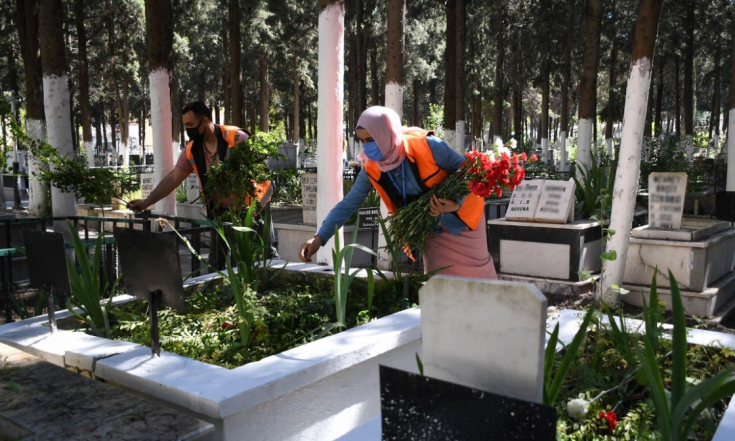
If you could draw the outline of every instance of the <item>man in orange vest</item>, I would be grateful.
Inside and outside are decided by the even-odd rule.
[[[214,197],[207,199],[203,191],[206,181],[206,174],[210,166],[226,159],[228,151],[249,138],[250,134],[246,131],[234,126],[226,126],[213,123],[210,109],[203,102],[197,101],[189,104],[182,110],[182,119],[189,141],[185,149],[180,155],[174,169],[153,189],[147,198],[130,201],[127,207],[134,211],[141,211],[154,204],[175,190],[192,172],[197,175],[209,218],[213,219],[225,213],[238,195],[229,196],[219,201]],[[263,211],[267,210],[270,219],[270,200],[273,188],[270,182],[256,185],[256,196],[263,207]],[[272,222],[270,222],[269,237],[269,258],[278,258],[278,253],[275,247],[275,236]],[[224,268],[224,248],[220,245],[216,263],[217,268]],[[258,217],[259,233],[262,234],[262,219]]]

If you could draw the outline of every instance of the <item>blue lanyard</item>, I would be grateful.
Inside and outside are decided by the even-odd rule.
[[[390,172],[386,172],[389,178],[394,186],[397,190],[401,191],[403,200],[403,206],[407,206],[406,184],[405,169],[405,160],[401,164],[402,187],[400,189],[396,183],[392,173]]]

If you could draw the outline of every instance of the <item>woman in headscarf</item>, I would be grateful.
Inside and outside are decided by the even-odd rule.
[[[361,140],[363,149],[358,158],[365,161],[352,189],[330,212],[313,238],[303,244],[299,254],[302,261],[309,262],[318,249],[332,237],[336,227],[341,227],[362,204],[371,188],[375,188],[391,214],[401,207],[407,205],[451,174],[457,171],[464,158],[431,132],[415,127],[408,128],[402,127],[399,117],[392,109],[375,106],[364,111],[357,122],[356,135]],[[497,276],[487,246],[483,199],[471,194],[461,200],[438,199],[435,195],[431,200],[431,216],[442,218],[436,222],[435,233],[430,235],[425,248],[424,267],[427,273],[440,269],[439,274],[443,274],[496,280]]]

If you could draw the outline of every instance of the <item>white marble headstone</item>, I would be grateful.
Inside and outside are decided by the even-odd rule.
[[[649,204],[648,211],[650,228],[680,229],[681,227],[686,189],[687,179],[686,173],[680,172],[654,172],[649,175]]]
[[[547,300],[534,285],[525,283],[474,279],[451,276],[433,276],[420,290],[422,349],[422,359],[425,375],[478,389],[539,403],[542,399],[545,331]]]
[[[303,223],[307,225],[316,225],[317,218],[316,214],[317,200],[317,173],[305,173],[301,176],[303,220]]]
[[[531,221],[534,217],[544,183],[544,180],[529,180],[523,182],[514,189],[505,217],[508,221]]]
[[[155,182],[154,173],[143,173],[140,175],[141,187],[141,199],[146,199],[150,194],[155,187]]]
[[[558,223],[562,224],[574,221],[575,183],[571,178],[569,181],[549,180],[545,181],[534,218],[535,222]]]

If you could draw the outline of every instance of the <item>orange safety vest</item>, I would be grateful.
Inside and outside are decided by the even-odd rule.
[[[254,183],[256,197],[263,207],[270,201],[273,192],[273,188],[270,181],[266,181],[262,183]],[[229,154],[229,149],[236,146],[237,133],[240,129],[239,127],[214,124],[221,130],[224,139],[227,143],[228,149],[225,159]],[[193,141],[189,141],[185,150],[186,157],[192,166],[194,172],[197,176],[199,183],[202,199],[206,201],[200,172],[196,164],[192,150]],[[251,201],[246,197],[244,202],[246,206],[249,206]]]
[[[403,146],[415,177],[419,176],[418,185],[425,191],[442,182],[448,176],[448,172],[437,165],[426,139],[428,132],[421,129],[403,133]],[[386,174],[382,172],[374,161],[367,159],[364,165],[365,170],[376,190],[390,213],[394,214],[400,205],[397,201],[402,199]],[[462,207],[456,213],[461,220],[472,230],[477,230],[484,210],[484,199],[471,193],[463,201]]]

